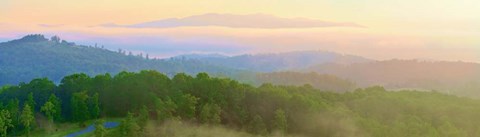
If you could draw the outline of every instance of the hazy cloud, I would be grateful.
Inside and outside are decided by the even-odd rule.
[[[51,28],[60,27],[64,26],[64,24],[38,24],[38,26],[42,27]]]
[[[283,18],[265,14],[253,14],[245,15],[227,14],[223,14],[209,13],[211,14],[196,15],[183,18],[171,18],[142,23],[127,25],[120,25],[112,23],[107,24],[103,24],[100,26],[107,27],[118,27],[141,28],[166,28],[177,27],[200,26],[215,26],[237,28],[264,28],[268,29],[281,28],[306,28],[329,27],[365,27],[358,24],[353,23],[349,23],[331,22],[311,19],[303,18]]]

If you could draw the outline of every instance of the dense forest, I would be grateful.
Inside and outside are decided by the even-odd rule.
[[[152,70],[137,72],[121,72],[115,75],[103,74],[92,77],[83,73],[75,74],[64,77],[58,85],[46,78],[35,79],[27,83],[11,86],[5,86],[0,89],[0,122],[1,136],[12,136],[27,135],[40,130],[54,129],[63,123],[76,123],[80,126],[85,126],[87,121],[97,119],[122,118],[119,128],[107,129],[96,123],[95,136],[174,136],[192,132],[191,135],[220,136],[227,134],[235,134],[239,136],[326,136],[349,137],[353,136],[392,137],[414,137],[428,136],[451,137],[478,136],[480,124],[480,101],[472,99],[443,94],[433,91],[429,92],[415,91],[386,91],[383,87],[377,86],[355,90],[343,93],[330,92],[307,85],[299,86],[288,86],[265,84],[257,87],[247,84],[243,84],[232,79],[212,77],[205,73],[199,73],[194,77],[183,73],[179,73],[170,78],[165,74]],[[212,133],[201,132],[212,128]],[[195,131],[184,132],[189,129],[199,129]],[[182,124],[171,124],[178,120]],[[181,129],[167,129],[175,126]],[[190,128],[182,128],[187,124]],[[100,123],[104,120],[95,120]]]

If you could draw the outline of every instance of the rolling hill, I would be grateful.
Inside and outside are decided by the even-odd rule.
[[[342,79],[337,77],[337,76],[325,74],[320,74],[313,72],[308,73],[304,73],[289,71],[284,72],[260,73],[256,74],[256,83],[258,84],[265,83],[269,83],[277,85],[283,85],[302,86],[307,84],[315,88],[320,89],[327,91],[343,92],[348,91],[352,91],[356,88],[356,84],[348,80]]]
[[[21,82],[28,82],[34,78],[46,77],[58,83],[64,76],[75,73],[85,73],[89,75],[95,75],[105,73],[110,73],[115,74],[122,71],[156,70],[171,76],[179,72],[184,72],[188,74],[195,74],[201,72],[206,72],[214,76],[233,78],[251,84],[259,85],[265,82],[280,84],[275,81],[269,80],[262,76],[272,76],[280,73],[268,73],[283,70],[307,68],[307,67],[326,63],[348,64],[373,61],[368,59],[357,56],[347,55],[343,55],[331,52],[313,51],[305,51],[270,54],[244,55],[234,56],[226,56],[218,54],[190,54],[178,56],[166,59],[151,59],[146,56],[140,55],[134,55],[123,50],[113,51],[96,46],[88,46],[80,45],[55,37],[48,39],[44,36],[40,34],[28,35],[20,39],[0,43],[0,85],[11,84],[17,84]],[[319,85],[308,81],[299,82],[299,80],[291,83],[293,85],[301,85],[306,84]],[[293,77],[303,76],[303,74],[288,75],[282,83],[288,82]],[[257,72],[262,72],[262,74],[256,75]],[[325,88],[328,89],[340,89],[338,88]],[[332,87],[339,86],[334,84]]]
[[[108,73],[114,74],[124,71],[156,70],[171,76],[182,71],[188,74],[195,74],[201,72],[205,72],[217,77],[227,77],[251,84],[258,85],[265,83],[288,85],[300,85],[309,84],[316,88],[335,91],[351,91],[355,88],[376,85],[380,85],[390,89],[407,89],[436,90],[458,95],[480,97],[480,64],[465,62],[431,61],[405,60],[395,60],[377,61],[353,55],[344,55],[332,52],[316,51],[301,51],[281,53],[228,56],[217,54],[194,54],[182,55],[166,59],[151,59],[142,55],[134,55],[121,50],[113,51],[95,46],[85,46],[62,40],[57,37],[47,39],[42,35],[37,34],[26,36],[20,39],[0,43],[0,85],[11,84],[15,85],[21,82],[28,82],[35,78],[46,77],[58,83],[64,76],[75,73],[85,73],[89,75]]]
[[[180,59],[176,58],[166,59],[152,59],[138,55],[126,54],[126,51],[121,51],[116,52],[95,46],[89,46],[77,45],[74,43],[59,39],[58,37],[50,39],[45,38],[43,35],[37,34],[26,36],[20,39],[0,43],[0,85],[11,84],[17,84],[20,82],[27,82],[35,78],[46,77],[58,83],[64,76],[75,73],[85,73],[89,75],[94,75],[104,73],[117,73],[121,71],[136,71],[148,69],[156,70],[170,75],[180,72],[184,72],[188,74],[195,74],[199,72],[206,72],[214,74],[230,76],[241,72],[234,69],[211,65],[192,59]]]
[[[351,55],[343,55],[338,53],[322,51],[297,51],[293,52],[278,53],[262,54],[255,54],[253,55],[247,54],[235,56],[223,56],[215,54],[207,55],[181,55],[174,58],[182,58],[195,59],[211,64],[233,68],[256,71],[259,72],[269,72],[286,70],[297,69],[305,68],[317,65],[330,63],[341,64],[346,64],[359,63],[370,62],[375,61],[363,57]]]
[[[412,89],[435,90],[467,96],[475,96],[480,97],[480,69],[480,64],[467,62],[431,61],[407,60],[395,60],[378,61],[363,63],[355,63],[346,65],[340,64],[323,64],[311,67],[301,71],[310,72],[315,72],[323,74],[329,74],[353,81],[361,87],[364,87],[374,85],[381,85],[391,89],[402,89],[407,88]]]

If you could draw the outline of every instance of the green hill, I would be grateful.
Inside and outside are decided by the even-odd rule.
[[[178,58],[166,59],[150,59],[145,56],[128,54],[124,51],[120,50],[116,52],[95,46],[88,46],[78,45],[74,43],[61,40],[56,36],[49,40],[42,35],[37,34],[33,35],[29,35],[17,40],[13,40],[8,42],[0,43],[0,85],[11,84],[17,84],[20,82],[28,82],[34,78],[43,77],[47,77],[58,83],[64,76],[75,73],[85,73],[89,75],[93,75],[105,73],[111,73],[115,74],[121,71],[136,71],[149,69],[159,71],[167,74],[170,76],[178,72],[184,72],[190,74],[195,74],[199,72],[208,72],[212,74],[231,76],[240,72],[235,70],[208,64],[192,59],[182,59]]]

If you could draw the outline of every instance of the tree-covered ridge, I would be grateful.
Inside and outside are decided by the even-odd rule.
[[[407,88],[412,89],[420,89],[435,90],[457,95],[473,97],[480,97],[480,93],[478,92],[480,89],[480,64],[476,63],[456,61],[458,62],[444,61],[430,61],[408,60],[395,60],[380,61],[364,63],[356,63],[348,65],[332,64],[326,64],[320,65],[303,70],[306,72],[316,72],[322,74],[330,74],[353,81],[361,87],[373,85],[381,85],[389,89],[403,89]]]
[[[270,83],[278,85],[290,85],[301,86],[307,84],[311,85],[315,88],[330,91],[342,92],[351,91],[355,89],[356,87],[355,83],[351,82],[351,81],[339,78],[333,75],[324,74],[320,74],[313,72],[305,73],[289,71],[285,71],[283,72],[261,73],[256,74],[256,83],[260,84],[266,83]]]
[[[277,53],[261,54],[248,54],[233,56],[224,56],[216,54],[200,54],[180,55],[175,58],[186,58],[195,59],[211,64],[228,67],[254,71],[259,72],[266,72],[281,71],[297,69],[301,69],[317,65],[330,63],[339,64],[343,64],[362,63],[374,61],[363,57],[351,55],[346,55],[333,52],[321,51],[294,51],[292,52]]]
[[[177,120],[204,125],[213,125],[222,126],[230,129],[257,135],[264,135],[321,136],[338,136],[342,137],[361,136],[382,137],[386,136],[397,137],[428,136],[452,137],[475,136],[479,134],[480,120],[480,100],[464,98],[433,92],[407,91],[391,92],[377,86],[344,93],[328,92],[316,89],[309,85],[299,86],[287,86],[266,84],[256,87],[226,78],[211,77],[205,73],[199,73],[194,77],[181,73],[177,74],[172,78],[156,71],[141,71],[137,73],[131,72],[121,72],[115,76],[104,74],[91,77],[85,74],[75,74],[64,77],[58,86],[48,79],[35,79],[28,83],[2,88],[0,92],[1,106],[1,122],[6,123],[2,128],[10,135],[28,134],[29,129],[36,130],[42,128],[30,119],[33,113],[37,120],[43,115],[57,123],[70,122],[82,123],[89,119],[112,117],[125,117],[119,128],[109,133],[105,136],[157,136],[163,134],[151,131],[157,129],[146,125],[147,121],[153,120],[160,126],[165,122],[171,120]],[[106,132],[98,131],[99,135]]]
[[[93,75],[105,73],[110,73],[115,74],[121,71],[137,71],[147,69],[153,69],[171,75],[173,75],[179,72],[184,72],[190,74],[195,74],[199,72],[208,72],[212,74],[231,76],[239,72],[235,70],[208,64],[192,59],[153,59],[148,57],[148,55],[134,55],[123,50],[116,52],[105,49],[101,46],[97,45],[91,46],[84,46],[63,40],[56,36],[48,39],[39,34],[28,35],[20,39],[2,43],[0,43],[0,85],[11,84],[17,84],[20,82],[27,82],[34,78],[42,77],[46,77],[58,83],[64,76],[75,73],[85,73],[89,75]]]

